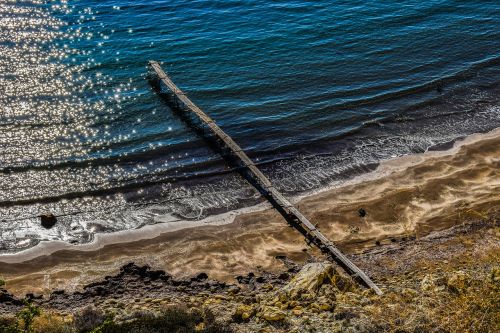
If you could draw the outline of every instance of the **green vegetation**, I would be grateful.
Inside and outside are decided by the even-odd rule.
[[[10,316],[3,316],[5,317],[0,317],[0,332],[3,333],[17,333],[21,331],[18,328],[17,321],[16,317]]]
[[[6,284],[5,280],[0,277],[0,287],[2,287]]]
[[[33,324],[35,317],[39,316],[41,312],[39,308],[28,302],[25,302],[25,307],[17,313],[15,317],[9,316],[0,318],[0,333],[34,333]]]
[[[23,328],[23,332],[28,333],[32,333],[33,331],[33,327],[32,327],[35,317],[40,315],[41,312],[39,308],[35,306],[28,302],[25,302],[25,306],[17,315],[17,317],[21,320]]]

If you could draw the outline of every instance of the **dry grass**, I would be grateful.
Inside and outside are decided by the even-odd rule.
[[[72,317],[62,316],[53,312],[44,312],[38,317],[36,317],[33,323],[33,333],[44,333],[48,332],[55,333],[69,333],[74,332],[72,321]]]
[[[500,255],[496,246],[480,256],[471,256],[467,258],[453,258],[446,263],[438,264],[421,261],[419,264],[433,267],[426,279],[415,271],[415,277],[396,276],[390,284],[398,286],[412,285],[412,288],[400,287],[390,291],[380,298],[372,297],[369,305],[352,304],[353,308],[358,309],[360,318],[361,331],[401,333],[406,332],[500,332]]]

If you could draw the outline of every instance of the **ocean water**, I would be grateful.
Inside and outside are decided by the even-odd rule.
[[[442,148],[459,138],[500,126],[500,3],[496,1],[292,1],[120,0],[58,0],[0,0],[0,253],[10,253],[31,247],[42,241],[61,240],[76,244],[92,241],[95,233],[139,228],[147,224],[195,220],[262,202],[261,196],[230,166],[152,90],[146,78],[148,60],[159,60],[175,82],[258,162],[264,173],[288,196],[338,183],[374,169],[380,160]],[[58,225],[47,231],[40,226],[38,214],[49,211],[58,216]]]

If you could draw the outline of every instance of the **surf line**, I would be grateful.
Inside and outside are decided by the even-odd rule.
[[[151,84],[159,94],[166,96],[170,106],[174,109],[181,112],[188,125],[194,125],[189,118],[193,116],[206,127],[208,127],[215,140],[216,144],[228,151],[233,160],[245,171],[244,177],[261,193],[266,197],[269,201],[281,214],[290,225],[303,234],[310,244],[316,245],[322,252],[327,254],[348,273],[356,280],[367,287],[371,288],[376,294],[381,295],[382,291],[367,275],[352,262],[301,213],[293,204],[280,193],[234,140],[229,136],[204,112],[191,101],[182,90],[177,87],[157,61],[148,61],[148,78]]]

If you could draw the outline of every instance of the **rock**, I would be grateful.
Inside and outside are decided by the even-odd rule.
[[[420,289],[424,291],[441,291],[441,290],[446,288],[447,281],[445,277],[435,276],[431,274],[426,274],[420,283]]]
[[[255,310],[253,306],[251,305],[240,304],[236,309],[234,313],[233,314],[233,319],[237,321],[247,321],[255,314]]]
[[[330,311],[332,310],[332,306],[330,304],[324,303],[320,303],[318,304],[319,310],[324,311]]]
[[[157,280],[165,276],[165,271],[161,270],[154,270],[149,272],[149,276],[151,280]]]
[[[241,289],[240,287],[233,285],[228,288],[228,294],[230,295],[234,295],[239,293]]]
[[[325,297],[330,300],[334,300],[336,299],[336,295],[338,292],[340,290],[333,285],[329,284],[323,284],[320,288],[319,292],[318,293],[319,296]]]
[[[264,320],[272,322],[281,321],[286,317],[286,313],[278,308],[276,307],[269,306],[265,306],[262,311],[259,315]]]
[[[15,297],[15,296],[7,292],[7,290],[0,288],[0,304],[9,304],[18,306],[23,305],[23,302]]]
[[[132,262],[125,265],[120,268],[121,272],[131,275],[136,275],[141,277],[145,277],[148,275],[145,273],[149,270],[149,266],[138,266],[134,263]]]
[[[312,303],[310,306],[311,310],[316,309],[314,310],[323,311],[328,311],[332,310],[332,306],[330,304],[326,303]]]
[[[284,302],[285,303],[279,302],[278,301],[275,306],[282,310],[287,310],[289,306],[288,303]]]
[[[34,293],[27,293],[25,296],[25,297],[27,300],[31,300],[42,299],[43,297],[43,295],[41,295]]]
[[[246,277],[242,276],[236,276],[235,279],[239,282],[237,283],[244,284],[248,284],[254,280],[255,276],[256,275],[252,272],[250,272]]]
[[[318,309],[322,311],[330,311],[334,308],[335,304],[333,301],[328,298],[324,296],[320,296],[322,297],[318,297],[317,302]]]
[[[204,281],[208,279],[208,275],[206,273],[202,272],[200,273],[196,276],[190,279],[193,281],[200,282]]]
[[[358,315],[350,310],[345,310],[338,312],[335,314],[334,319],[338,321],[347,320],[348,320],[359,317],[358,316]]]
[[[434,290],[436,286],[433,276],[429,274],[428,274],[424,276],[420,283],[420,288],[424,291],[429,291]]]
[[[109,277],[106,281],[115,280],[119,280],[123,278],[123,277],[127,275],[131,277],[137,277],[141,278],[145,282],[149,282],[158,280],[167,281],[171,279],[171,276],[166,274],[164,270],[151,270],[149,265],[139,266],[132,262],[125,265],[120,268],[120,274],[115,277]],[[184,281],[180,281],[177,283],[182,284]],[[185,281],[185,285],[186,284],[189,284],[189,281]]]
[[[218,294],[214,295],[213,294],[213,298],[219,300],[223,300],[227,301],[229,299],[226,296]]]
[[[41,224],[44,228],[49,229],[53,227],[56,224],[57,220],[56,216],[51,213],[45,213],[40,215],[41,223]]]
[[[331,285],[337,287],[335,288],[342,292],[354,291],[357,289],[357,285],[353,280],[351,277],[347,276],[336,271],[335,270],[333,276],[330,277],[330,281]],[[330,295],[331,294],[335,292],[330,289],[332,288],[325,288],[330,291]]]
[[[449,290],[454,292],[461,293],[465,291],[469,286],[470,282],[470,278],[468,274],[462,271],[457,271],[449,278],[447,282],[447,286]]]
[[[496,267],[492,269],[490,277],[491,277],[491,281],[494,283],[499,283],[500,281],[500,268],[498,267]]]
[[[292,299],[298,299],[303,294],[316,294],[317,292],[324,283],[330,283],[334,274],[334,266],[330,263],[325,262],[323,263],[314,263],[306,264],[290,282],[280,290]]]
[[[365,209],[361,208],[358,210],[358,215],[363,218],[364,217],[366,216],[366,212]]]
[[[268,284],[263,285],[262,288],[262,289],[267,290],[271,290],[275,287],[273,285],[268,283]]]
[[[205,331],[205,324],[202,322],[198,324],[195,327],[195,332],[200,332]]]
[[[314,300],[315,296],[313,294],[309,293],[302,293],[298,299],[302,301],[307,302]]]

